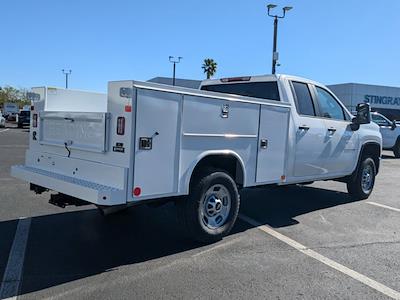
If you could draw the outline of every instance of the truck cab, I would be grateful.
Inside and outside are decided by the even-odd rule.
[[[372,121],[378,125],[380,129],[382,136],[383,149],[388,150],[392,150],[396,158],[400,158],[400,127],[395,121],[391,121],[383,115],[377,112],[372,112],[371,115]]]

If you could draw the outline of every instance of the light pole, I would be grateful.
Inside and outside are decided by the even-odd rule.
[[[172,64],[173,62],[173,86],[175,86],[176,74],[176,64],[180,62],[183,57],[180,57],[176,58],[172,56],[169,56],[169,60]]]
[[[267,5],[268,11],[268,16],[273,17],[274,19],[274,29],[273,44],[272,63],[272,74],[276,74],[276,66],[279,56],[278,52],[277,51],[277,37],[278,23],[278,19],[284,18],[287,12],[293,8],[289,6],[287,6],[283,7],[283,14],[281,15],[274,15],[270,14],[270,11],[276,7],[278,6],[274,4],[269,4]]]
[[[62,71],[65,76],[66,83],[65,84],[66,89],[68,89],[68,78],[69,76],[72,72],[72,70],[68,70],[62,69]]]

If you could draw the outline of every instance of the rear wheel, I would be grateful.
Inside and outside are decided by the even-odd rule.
[[[350,195],[356,200],[360,200],[368,198],[372,192],[374,186],[376,173],[376,168],[375,163],[373,159],[369,157],[364,157],[361,161],[360,165],[357,170],[355,176],[347,182],[347,188]]]
[[[181,199],[178,203],[178,211],[183,227],[187,232],[190,237],[198,241],[207,243],[218,241],[228,234],[232,228],[237,218],[240,204],[240,198],[236,184],[229,175],[222,171],[213,170],[196,177],[195,181],[191,188],[191,192],[187,198]]]
[[[393,151],[394,155],[396,158],[400,158],[400,139],[398,139],[394,147],[393,146]]]

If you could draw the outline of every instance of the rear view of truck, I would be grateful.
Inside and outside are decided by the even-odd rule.
[[[114,98],[103,94],[46,87],[32,89],[30,96],[32,100],[29,142],[29,148],[26,153],[25,165],[12,167],[12,175],[31,183],[31,189],[39,193],[50,190],[98,205],[103,206],[126,204],[128,167],[130,159],[129,155],[130,147],[130,128],[124,126],[131,118],[131,103],[125,98]]]

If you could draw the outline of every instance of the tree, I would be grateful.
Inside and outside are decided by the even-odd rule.
[[[203,70],[207,77],[207,79],[209,79],[213,76],[214,76],[217,70],[217,63],[212,59],[208,58],[206,59],[205,59],[203,64],[202,66]]]
[[[17,103],[20,107],[21,108],[25,105],[30,104],[30,102],[27,98],[26,93],[27,91],[24,89],[19,89],[9,86],[5,86],[0,88],[0,107],[4,107],[4,103],[12,102],[10,103]]]

